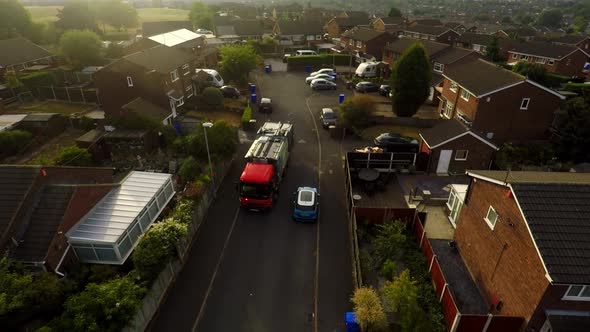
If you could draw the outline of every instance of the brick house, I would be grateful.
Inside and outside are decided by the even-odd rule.
[[[508,53],[507,64],[514,64],[520,61],[525,61],[531,63],[535,63],[543,65],[548,71],[557,74],[570,77],[579,77],[584,76],[583,69],[590,56],[587,52],[575,46],[556,44],[545,42],[524,42],[515,44],[505,51]]]
[[[340,37],[342,33],[355,27],[361,25],[366,25],[370,23],[368,17],[363,17],[355,16],[353,17],[336,17],[331,19],[326,23],[325,27],[326,31],[331,38],[336,38]]]
[[[406,19],[402,17],[382,17],[376,19],[372,21],[371,25],[374,30],[385,32],[385,31],[389,32],[402,31],[405,25]]]
[[[321,21],[315,20],[302,20],[300,21],[277,21],[273,29],[272,34],[280,39],[280,44],[302,44],[312,42],[322,42],[323,40],[324,29]]]
[[[590,231],[590,211],[587,206],[590,199],[590,174],[577,173],[483,171],[467,171],[471,179],[462,204],[450,204],[460,209],[453,240],[470,273],[487,302],[491,304],[493,314],[524,317],[525,321],[521,331],[588,331],[590,327],[590,280],[590,240],[587,235]]]
[[[580,35],[564,35],[550,40],[551,43],[559,45],[574,46],[580,48],[586,52],[590,52],[590,39],[588,36]]]
[[[487,46],[490,44],[492,37],[490,34],[478,33],[464,32],[466,33],[462,33],[456,41],[456,45],[460,47],[471,49],[481,53],[485,53]]]
[[[168,116],[163,119],[156,119],[164,123],[170,123],[177,114],[177,107],[181,106],[194,95],[194,86],[192,78],[195,74],[195,70],[199,60],[195,55],[173,48],[161,45],[126,56],[111,63],[94,74],[94,79],[100,95],[105,97],[101,98],[102,105],[107,119],[120,117],[127,114],[122,107],[139,97],[168,111]]]
[[[404,29],[404,35],[411,38],[429,40],[454,45],[456,40],[459,38],[460,34],[457,32],[447,27],[443,26],[417,25],[410,25]]]
[[[387,43],[394,41],[397,37],[385,32],[378,31],[368,28],[357,27],[344,32],[341,36],[340,46],[348,51],[371,55],[378,59],[382,57],[384,49]]]
[[[424,165],[424,169],[427,173],[446,174],[462,174],[469,169],[489,169],[493,157],[498,147],[489,140],[479,134],[472,131],[463,123],[455,119],[444,121],[436,126],[420,131],[421,142],[420,149],[420,154],[427,157],[427,161]]]
[[[522,76],[491,63],[481,59],[465,58],[464,61],[458,61],[446,67],[443,74],[444,80],[440,93],[439,111],[442,117],[448,119],[457,118],[466,124],[474,131],[499,144],[509,141],[520,143],[547,139],[550,128],[554,119],[554,114],[558,110],[564,97],[556,92],[529,80]]]
[[[523,27],[513,27],[500,29],[496,33],[499,37],[506,38],[516,39],[528,41],[533,40],[537,36],[537,32],[534,28],[525,26]]]

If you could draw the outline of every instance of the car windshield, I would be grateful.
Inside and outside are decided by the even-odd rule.
[[[267,199],[271,196],[272,192],[271,185],[261,184],[241,183],[240,188],[240,196],[242,197],[256,199]]]
[[[332,112],[325,112],[324,114],[324,118],[327,119],[332,119],[336,117],[334,113]]]
[[[222,76],[216,75],[215,78],[217,81],[221,81],[222,80],[221,77]]]

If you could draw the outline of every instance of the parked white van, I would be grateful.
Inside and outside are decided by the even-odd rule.
[[[209,75],[209,78],[207,79],[207,83],[217,87],[221,87],[225,85],[224,81],[220,75],[216,70],[210,69],[195,69],[195,73],[199,73],[199,71],[202,71]]]
[[[298,56],[302,56],[317,55],[317,52],[316,52],[312,50],[297,50],[295,55]]]
[[[360,77],[375,77],[377,74],[377,63],[371,62],[367,62],[365,63],[361,63],[357,68],[355,71],[355,74]]]

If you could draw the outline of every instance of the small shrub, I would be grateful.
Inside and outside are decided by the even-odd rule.
[[[242,126],[243,127],[249,126],[248,125],[249,123],[252,118],[252,110],[249,105],[244,109],[241,120]]]
[[[200,171],[200,167],[194,158],[194,157],[190,156],[189,157],[183,160],[180,167],[179,172],[180,177],[181,175],[181,180],[184,182],[191,182],[195,180]]]
[[[15,155],[23,151],[30,143],[33,137],[31,133],[26,131],[18,130],[12,130],[10,131],[4,131],[0,132],[0,157],[4,157],[8,156]]]
[[[184,192],[184,197],[185,197],[194,201],[198,201],[205,193],[207,188],[206,184],[201,181],[196,181],[194,182],[188,183]]]
[[[183,224],[188,224],[192,222],[193,216],[194,202],[190,200],[185,199],[181,199],[177,204],[170,217],[176,222]]]
[[[351,300],[353,304],[353,309],[362,331],[382,331],[387,329],[387,318],[377,292],[373,288],[367,287],[362,287],[357,289],[356,289]]]
[[[374,257],[379,265],[383,264],[386,260],[396,260],[400,258],[404,244],[406,240],[406,235],[404,234],[405,224],[401,221],[391,221],[377,226],[377,234],[373,242],[372,240]]]
[[[66,166],[81,166],[81,167],[93,165],[92,156],[87,149],[80,148],[76,146],[69,146],[62,149],[57,157],[54,161],[55,165]]]
[[[375,109],[375,102],[370,96],[362,95],[358,95],[347,99],[338,107],[339,117],[342,121],[342,125],[346,128],[352,129],[357,134],[363,129],[370,125],[370,117]]]
[[[91,118],[86,116],[81,116],[83,117],[79,118],[78,127],[83,130],[88,131],[89,131],[96,128],[96,122],[95,120]]]
[[[397,270],[397,266],[396,262],[392,261],[391,259],[387,259],[383,264],[381,268],[380,273],[383,278],[389,279],[393,277]]]
[[[217,88],[215,87],[206,87],[203,91],[202,96],[203,94],[203,99],[206,104],[210,106],[217,107],[219,107],[223,105],[223,100],[224,100],[222,92]]]

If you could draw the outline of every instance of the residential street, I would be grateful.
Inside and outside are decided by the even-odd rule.
[[[196,237],[185,267],[179,276],[152,327],[153,331],[312,331],[317,316],[317,331],[344,331],[344,312],[350,310],[350,298],[352,287],[349,235],[345,209],[344,180],[339,141],[332,139],[319,123],[320,107],[336,107],[338,102],[338,91],[320,91],[315,93],[304,83],[305,73],[274,72],[270,75],[260,75],[258,96],[271,98],[274,105],[274,113],[268,117],[273,121],[290,121],[295,124],[295,146],[291,155],[287,175],[282,184],[278,203],[270,212],[262,213],[240,210],[234,182],[238,179],[244,164],[239,158],[232,166],[205,221]],[[291,196],[298,186],[317,186],[321,194],[321,214],[319,224],[302,224],[291,221]],[[243,155],[249,146],[249,141],[239,145],[239,155]],[[264,122],[264,117],[256,113],[259,123]]]

